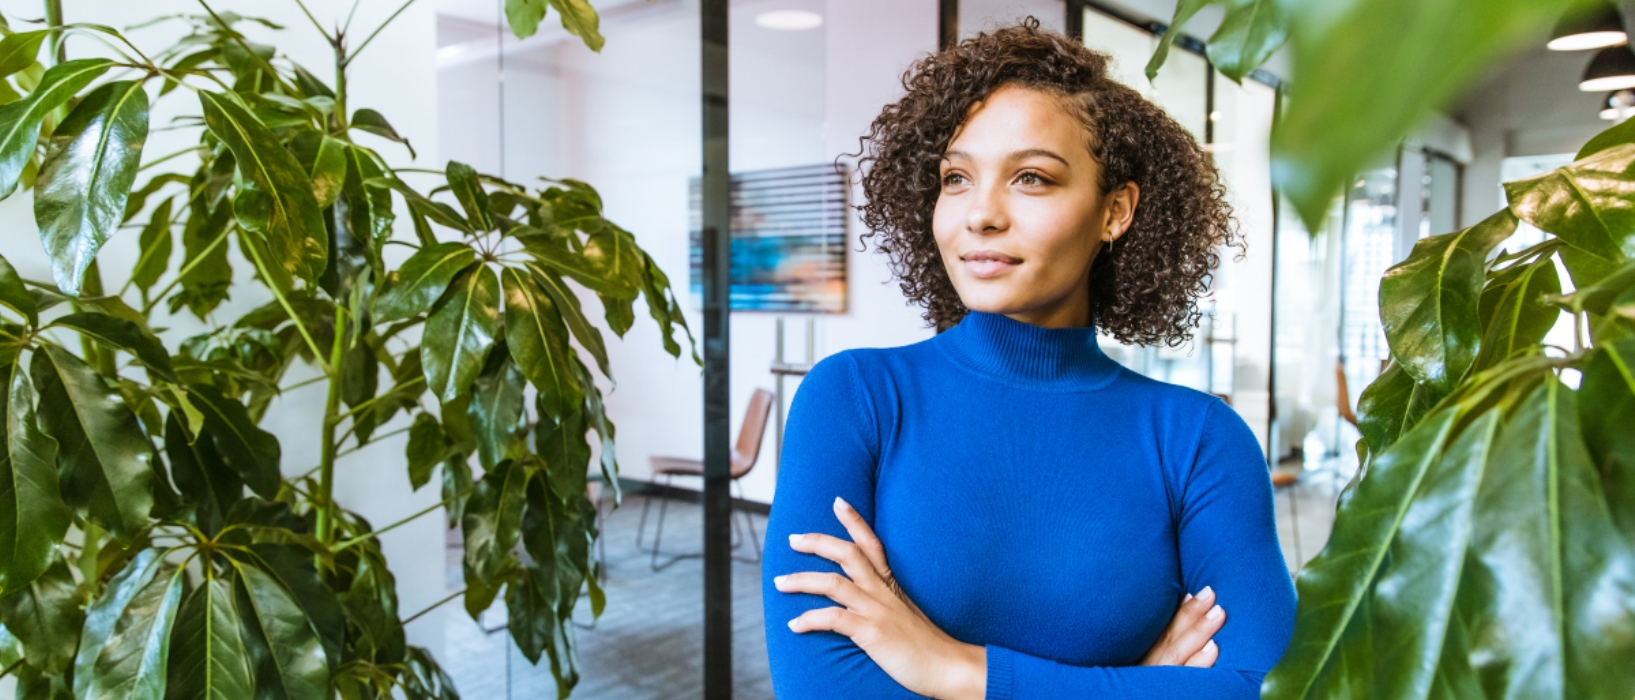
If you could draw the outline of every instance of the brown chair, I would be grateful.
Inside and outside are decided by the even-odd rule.
[[[743,490],[739,480],[750,472],[757,462],[774,397],[771,391],[757,388],[751,398],[740,429],[737,442],[730,457],[730,484],[738,487],[738,498],[743,499]],[[651,459],[653,477],[665,477],[665,495],[671,494],[671,483],[674,476],[703,476],[702,460],[654,455]],[[674,555],[662,565],[658,563],[663,524],[668,498],[661,505],[650,566],[653,571],[658,571],[682,559],[703,556],[699,553]],[[755,559],[736,559],[750,563],[759,563],[761,556],[761,545],[751,516],[747,511],[743,513],[756,553]],[[638,532],[637,544],[639,549],[652,497],[650,493],[646,498]],[[733,519],[733,533],[741,541],[731,544],[734,550],[742,543],[737,521]]]
[[[1336,374],[1337,390],[1336,389],[1337,406],[1340,417],[1354,426],[1358,426],[1358,419],[1351,406],[1347,377],[1343,359],[1337,361],[1335,370]]]

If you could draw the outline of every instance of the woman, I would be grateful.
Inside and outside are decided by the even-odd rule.
[[[1028,20],[923,59],[909,70],[904,98],[884,109],[867,138],[864,218],[908,295],[944,333],[908,347],[843,351],[818,363],[799,388],[789,420],[763,567],[765,620],[774,687],[779,698],[1257,698],[1260,680],[1281,655],[1292,632],[1295,596],[1276,536],[1268,471],[1256,440],[1241,419],[1217,398],[1126,372],[1097,348],[1097,332],[1131,343],[1179,345],[1189,338],[1221,244],[1238,244],[1217,171],[1195,140],[1161,110],[1108,76],[1107,58]]]

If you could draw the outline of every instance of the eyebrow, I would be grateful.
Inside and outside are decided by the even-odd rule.
[[[1071,167],[1069,163],[1061,156],[1047,149],[1034,148],[1011,152],[1006,159],[1014,161],[1033,157],[1044,157],[1056,160],[1066,166]],[[968,152],[957,151],[946,151],[943,155],[943,159],[950,160],[957,158],[973,160]]]

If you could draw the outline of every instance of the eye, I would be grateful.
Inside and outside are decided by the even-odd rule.
[[[1025,171],[1018,176],[1018,183],[1027,186],[1034,186],[1048,184],[1048,181],[1043,178],[1039,173],[1032,171]]]
[[[949,173],[943,177],[942,184],[945,186],[952,186],[964,183],[965,179],[963,175],[958,173]]]

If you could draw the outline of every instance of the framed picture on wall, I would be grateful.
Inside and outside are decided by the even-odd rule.
[[[846,311],[847,285],[846,265],[847,171],[829,164],[740,172],[731,175],[731,311],[750,311],[840,313]],[[689,277],[694,300],[702,299],[701,187],[699,178],[692,178],[689,185],[690,205],[690,234]]]

